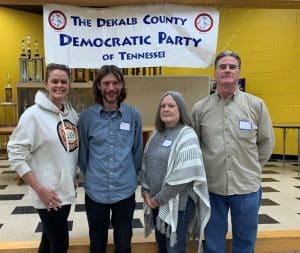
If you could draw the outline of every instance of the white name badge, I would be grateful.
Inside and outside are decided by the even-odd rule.
[[[250,130],[252,129],[252,125],[251,122],[243,120],[240,120],[239,123],[239,129],[244,130]]]
[[[164,141],[162,144],[163,147],[168,147],[172,145],[172,140],[167,139],[165,140]]]
[[[130,124],[126,122],[121,122],[120,125],[119,129],[129,131],[130,129]]]

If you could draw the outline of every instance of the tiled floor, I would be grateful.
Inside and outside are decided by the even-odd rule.
[[[276,230],[296,230],[300,228],[300,176],[298,176],[297,165],[289,164],[283,168],[280,162],[270,162],[263,170],[262,182],[263,190],[263,197],[260,212],[260,220],[259,231]],[[17,186],[15,180],[16,174],[10,170],[7,161],[0,160],[0,241],[35,240],[39,240],[41,228],[38,216],[31,204],[30,196],[28,194],[26,185]],[[73,206],[69,218],[70,238],[88,238],[88,227],[84,210],[84,191],[81,185],[78,190],[78,196],[76,202]],[[134,217],[134,236],[143,236],[142,200],[140,196],[138,187],[136,196],[137,202],[137,206]]]

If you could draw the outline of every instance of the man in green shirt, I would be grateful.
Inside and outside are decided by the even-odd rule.
[[[254,252],[258,223],[258,214],[262,192],[261,187],[261,170],[272,154],[274,143],[274,135],[271,120],[264,102],[259,98],[239,90],[238,85],[241,63],[241,59],[235,52],[225,51],[216,56],[215,63],[215,70],[216,92],[212,94],[195,104],[192,110],[192,118],[199,138],[204,160],[207,176],[211,207],[211,217],[205,229],[205,253],[226,253],[226,235],[228,228],[228,215],[229,209],[231,214],[233,242],[233,253],[250,253]]]

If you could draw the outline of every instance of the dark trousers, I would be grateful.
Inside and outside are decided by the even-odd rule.
[[[189,196],[187,203],[185,211],[179,211],[178,213],[177,230],[176,228],[177,241],[173,247],[170,246],[170,239],[164,234],[159,231],[155,228],[155,237],[157,244],[159,253],[186,253],[187,251],[187,242],[188,226],[192,218],[194,211],[195,205],[193,200]],[[153,209],[153,220],[155,227],[156,225],[156,219],[159,213],[159,208],[155,208],[157,209]]]
[[[125,199],[113,204],[103,204],[96,202],[89,198],[87,194],[85,196],[85,204],[87,217],[89,226],[90,246],[90,253],[105,253],[106,251],[108,236],[108,231],[110,223],[110,211],[111,213],[111,223],[114,230],[113,234],[115,249],[115,253],[131,253],[132,224],[133,216],[135,208],[135,194]]]
[[[69,245],[69,239],[68,224],[67,220],[70,212],[71,205],[65,205],[56,211],[53,208],[49,211],[45,209],[38,209],[38,213],[40,217],[43,227],[41,240],[39,248],[37,253],[66,253],[68,249]]]

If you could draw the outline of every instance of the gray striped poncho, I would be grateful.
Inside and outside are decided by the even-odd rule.
[[[195,205],[195,211],[191,222],[189,225],[189,238],[199,239],[199,244],[198,253],[203,252],[201,240],[204,233],[204,229],[210,217],[210,206],[205,171],[203,163],[202,154],[200,149],[197,135],[191,127],[186,126],[181,129],[172,146],[168,160],[167,172],[163,183],[171,185],[178,185],[193,182],[193,189],[192,189],[197,197],[197,201]],[[170,245],[173,246],[176,242],[176,234],[178,215],[179,194],[174,198],[170,199],[168,203],[159,207],[159,213],[157,219],[157,229],[170,238]],[[144,212],[145,234],[146,238],[151,233],[151,229],[153,226],[151,209],[144,202]],[[142,186],[146,189],[150,189],[143,179],[143,177],[146,167],[143,160],[141,175]],[[157,133],[154,131],[145,147],[144,153],[146,153],[152,138]]]

